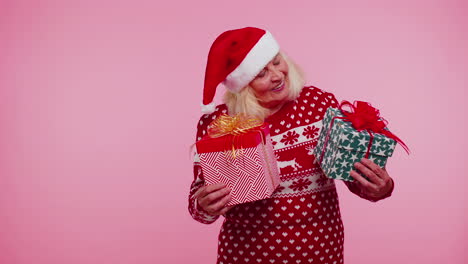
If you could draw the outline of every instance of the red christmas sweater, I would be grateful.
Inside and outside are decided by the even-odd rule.
[[[237,205],[225,214],[225,219],[219,234],[217,264],[237,263],[343,263],[343,250],[344,234],[337,194],[334,181],[326,177],[314,161],[313,150],[317,143],[323,117],[328,107],[336,107],[338,103],[333,94],[325,92],[315,87],[304,87],[297,99],[284,105],[283,108],[265,120],[270,124],[270,132],[280,172],[280,185],[269,199]],[[196,199],[190,198],[204,183],[202,170],[196,153],[194,167],[194,180],[191,186],[189,198],[189,212],[195,220],[207,224],[212,223],[219,217],[209,215],[198,206]],[[227,111],[226,105],[219,105],[214,113],[202,116],[198,124],[197,141],[203,137],[210,122]],[[353,183],[345,182],[350,190],[364,199],[375,201],[361,194]]]

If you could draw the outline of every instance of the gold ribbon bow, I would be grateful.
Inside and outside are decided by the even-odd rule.
[[[234,116],[231,116],[224,114],[220,116],[209,125],[207,133],[212,138],[216,138],[221,137],[225,135],[232,135],[237,136],[246,133],[252,129],[259,126],[264,123],[259,119],[250,117],[244,114],[238,114]]]
[[[234,116],[231,116],[224,114],[220,116],[216,119],[209,125],[207,133],[210,138],[216,138],[228,135],[238,136],[246,133],[263,124],[263,121],[257,118],[253,118],[241,113]],[[234,141],[232,143],[232,154],[233,158],[236,158],[236,151]],[[242,153],[242,149],[239,149],[239,153]],[[263,133],[262,136],[263,139]]]

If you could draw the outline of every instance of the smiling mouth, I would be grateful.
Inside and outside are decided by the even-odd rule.
[[[284,79],[279,85],[272,89],[272,91],[281,91],[284,87],[284,83],[285,85]]]

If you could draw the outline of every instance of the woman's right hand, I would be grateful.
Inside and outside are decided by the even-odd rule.
[[[230,199],[230,189],[223,183],[216,183],[218,184],[208,185],[202,187],[194,193],[193,198],[197,199],[198,204],[203,210],[212,215],[221,215],[225,214],[225,213],[234,206],[226,206]]]

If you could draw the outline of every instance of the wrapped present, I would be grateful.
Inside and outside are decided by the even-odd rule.
[[[358,101],[353,106],[351,103],[344,101],[339,108],[328,108],[323,121],[323,125],[316,148],[314,150],[315,159],[319,164],[326,176],[333,179],[338,179],[348,181],[355,181],[350,175],[350,171],[355,169],[353,164],[364,158],[368,158],[379,166],[383,168],[387,161],[388,157],[392,157],[397,141],[408,151],[406,145],[386,128],[387,123],[384,119],[380,117],[379,111],[371,106],[367,103]],[[342,108],[346,106],[350,107],[352,111],[346,111]]]
[[[218,183],[225,183],[231,190],[231,199],[227,206],[269,198],[279,184],[279,173],[269,132],[269,127],[266,123],[240,115],[233,117],[223,115],[214,121],[208,128],[208,135],[196,143],[197,152],[199,156],[205,182],[208,185]]]

